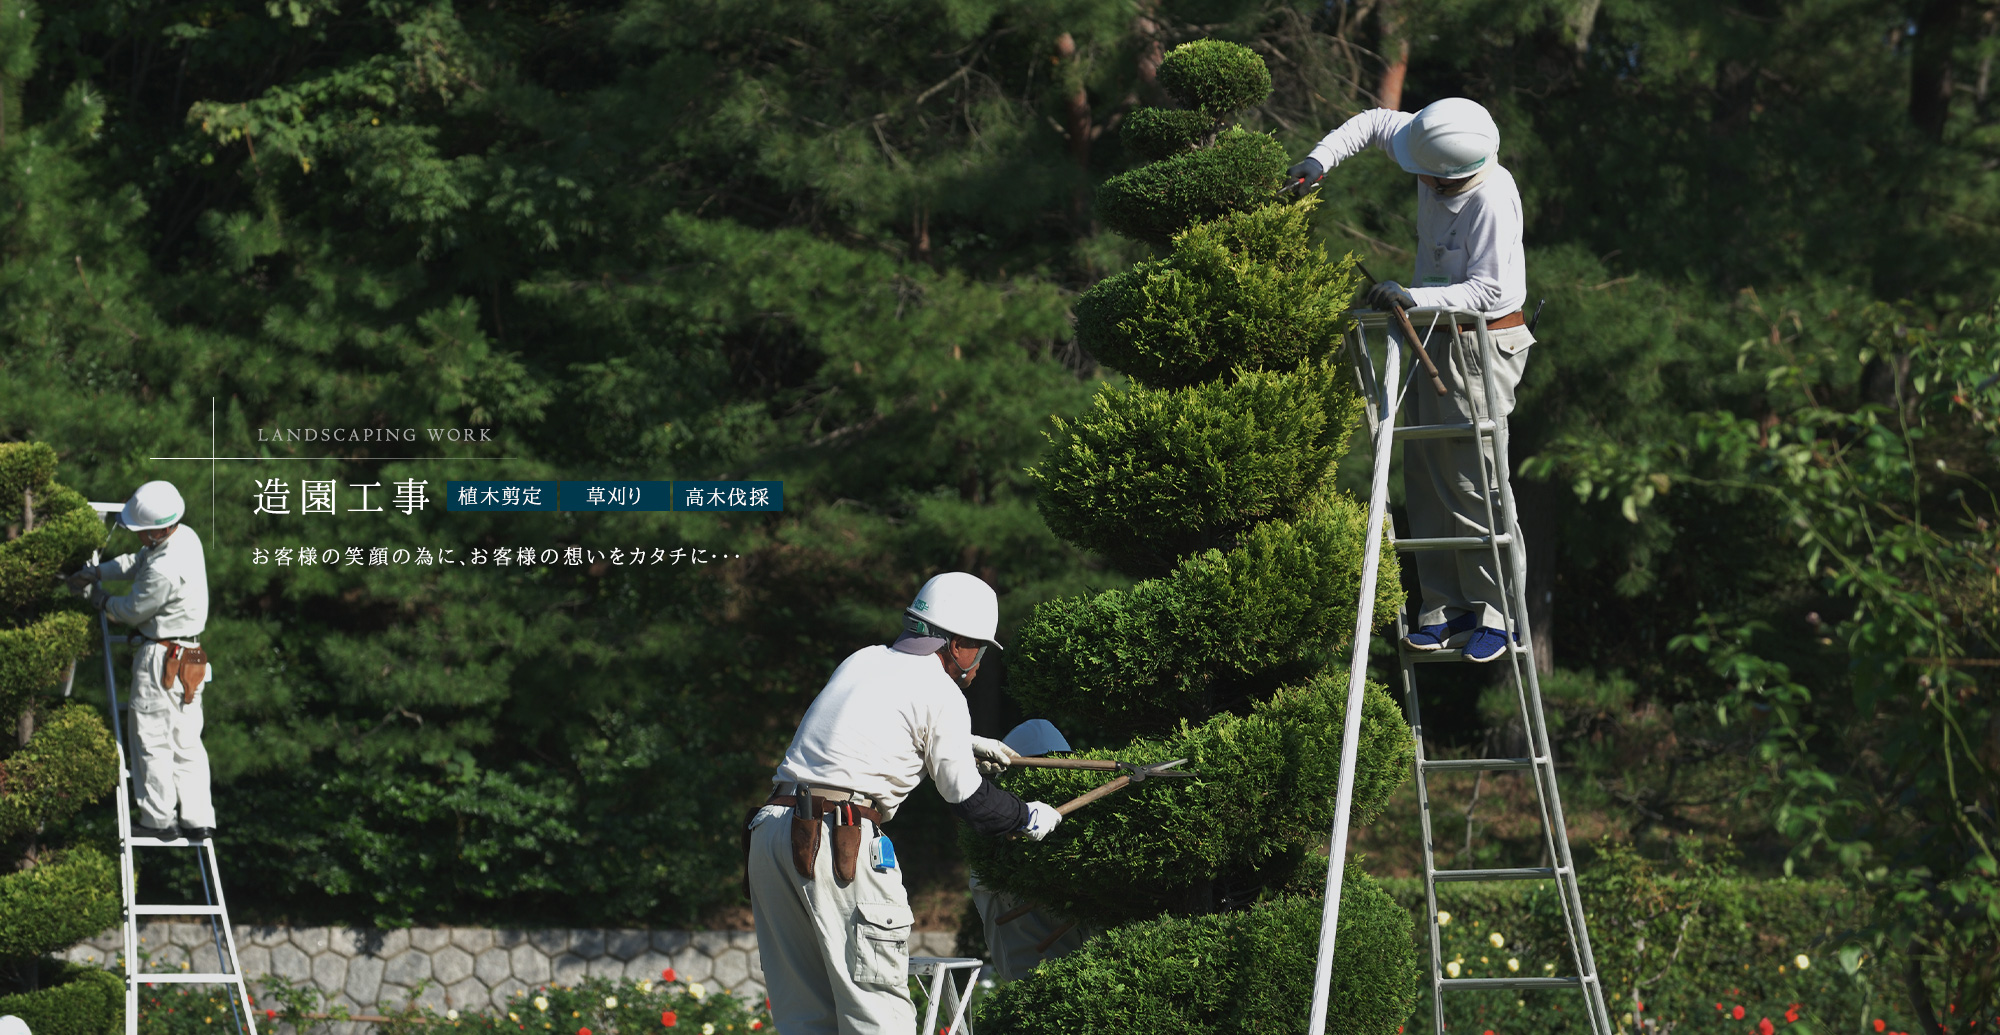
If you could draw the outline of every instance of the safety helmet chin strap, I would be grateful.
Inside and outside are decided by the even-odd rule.
[[[968,688],[971,681],[973,671],[979,666],[988,648],[984,644],[977,648],[974,661],[971,666],[961,666],[957,663],[953,646],[953,638],[948,638],[946,644],[939,652],[943,659],[949,673],[957,685],[963,690]]]

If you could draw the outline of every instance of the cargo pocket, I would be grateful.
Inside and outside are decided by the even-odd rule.
[[[857,906],[854,937],[850,949],[850,972],[855,983],[863,987],[891,989],[905,987],[907,975],[908,944],[914,918],[909,906],[890,903],[862,903]]]

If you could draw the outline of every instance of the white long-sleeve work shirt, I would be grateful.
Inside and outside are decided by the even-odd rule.
[[[879,644],[856,651],[841,664],[809,708],[772,780],[786,794],[794,783],[849,790],[872,796],[889,819],[928,773],[947,803],[956,804],[968,799],[983,783],[972,752],[970,714],[962,691],[945,672],[934,654],[911,655]]]
[[[1419,306],[1446,306],[1482,311],[1490,321],[1521,309],[1527,296],[1523,239],[1524,218],[1518,187],[1510,172],[1493,162],[1482,180],[1455,196],[1444,196],[1419,180],[1418,191],[1417,247],[1410,293]],[[1375,108],[1360,113],[1324,137],[1308,155],[1329,170],[1372,145],[1393,156],[1392,140],[1415,116],[1411,113]]]
[[[192,527],[181,525],[158,546],[143,548],[135,554],[125,554],[99,565],[98,571],[103,580],[132,580],[131,590],[125,595],[113,596],[94,586],[90,599],[114,621],[133,627],[141,634],[156,640],[195,639],[204,631],[209,605],[204,546]]]

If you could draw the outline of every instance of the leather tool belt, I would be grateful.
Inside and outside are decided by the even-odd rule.
[[[824,817],[832,816],[832,862],[836,879],[844,885],[853,881],[857,874],[859,848],[863,839],[861,822],[865,820],[879,829],[883,822],[883,814],[863,802],[873,802],[871,797],[842,790],[810,788],[809,807],[802,807],[796,795],[773,794],[765,804],[792,808],[791,843],[794,868],[803,878],[812,879],[822,830],[828,826]]]
[[[185,706],[191,704],[206,675],[208,659],[203,648],[199,646],[185,646],[172,640],[161,640],[134,633],[129,640],[161,644],[166,650],[159,679],[161,687],[171,692],[177,681],[181,687],[181,703]]]
[[[1511,313],[1488,322],[1487,327],[1489,331],[1505,329],[1525,325],[1527,321],[1523,310],[1517,310]],[[1460,333],[1476,333],[1476,325],[1470,324],[1460,324],[1456,326]]]

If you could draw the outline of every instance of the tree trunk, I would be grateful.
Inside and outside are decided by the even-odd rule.
[[[1075,41],[1070,33],[1064,32],[1056,41],[1057,56],[1066,67],[1063,71],[1073,88],[1067,99],[1066,126],[1070,155],[1082,173],[1073,192],[1072,219],[1078,233],[1087,233],[1091,216],[1091,195],[1089,179],[1090,157],[1093,128],[1090,108]]]
[[[1965,7],[1964,0],[1929,0],[1914,18],[1916,29],[1912,51],[1911,81],[1908,111],[1912,123],[1932,142],[1942,142],[1953,88],[1951,60],[1953,47]]]
[[[1946,1035],[1937,1018],[1925,984],[1921,962],[1914,954],[1917,947],[1913,942],[1907,951],[1911,953],[1904,974],[1907,995],[1912,1009],[1920,1024],[1929,1035]]]
[[[1379,107],[1401,111],[1403,89],[1407,74],[1410,51],[1409,41],[1403,32],[1403,19],[1396,3],[1384,2],[1379,10],[1378,17],[1381,28],[1382,52],[1387,63],[1378,82],[1377,97]]]

